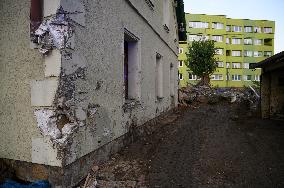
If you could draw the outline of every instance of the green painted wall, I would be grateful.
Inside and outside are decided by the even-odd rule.
[[[225,15],[215,15],[193,14],[187,14],[186,15],[188,41],[180,41],[180,48],[184,49],[182,53],[179,54],[179,61],[186,61],[186,57],[187,45],[191,45],[192,42],[189,36],[193,35],[204,36],[208,36],[211,40],[213,36],[222,36],[223,40],[215,43],[215,47],[218,48],[223,49],[223,55],[216,55],[217,61],[222,61],[224,66],[217,68],[214,74],[221,74],[224,78],[221,80],[211,80],[211,84],[214,86],[223,87],[242,87],[247,85],[251,85],[256,76],[258,76],[262,73],[260,69],[254,70],[243,68],[245,63],[256,63],[265,59],[264,53],[267,51],[274,54],[274,39],[275,23],[274,21],[260,20],[236,19],[227,18]],[[189,76],[187,70],[188,69],[184,64],[181,68],[179,65],[179,73],[183,75],[183,79],[180,82],[180,86],[183,87],[190,83],[194,84],[198,81],[194,80],[189,80]],[[192,28],[190,22],[204,22],[208,23],[208,28]],[[221,29],[213,28],[213,23],[223,23],[223,28]],[[241,75],[241,81],[232,81],[232,75]],[[237,57],[231,55],[233,50],[241,51],[241,56]],[[233,26],[241,26],[241,32],[233,32]],[[241,42],[238,44],[232,44],[232,38],[239,38]],[[253,57],[245,57],[244,52],[247,51],[252,51]],[[262,53],[261,57],[254,57],[254,51],[258,51]],[[248,27],[252,27],[252,32],[245,32],[243,27]],[[272,28],[272,33],[264,33],[264,28]],[[252,44],[244,44],[244,39],[252,39]],[[233,68],[231,63],[240,63],[240,68]],[[261,45],[255,45],[254,42],[255,38],[261,40]],[[254,27],[261,27],[261,33],[254,32]],[[247,75],[251,75],[252,81],[246,81],[244,78]],[[226,26],[230,26],[230,31],[227,31]],[[226,63],[229,63],[230,67],[226,68]],[[226,43],[227,37],[229,40],[229,44]]]

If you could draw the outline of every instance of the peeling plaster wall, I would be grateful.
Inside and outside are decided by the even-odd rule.
[[[38,139],[42,140],[43,138],[40,134],[34,114],[34,109],[31,105],[31,82],[36,79],[39,80],[44,78],[44,71],[43,56],[37,52],[38,50],[30,48],[30,0],[14,0],[4,1],[0,0],[0,25],[1,23],[0,32],[0,95],[1,93],[0,102],[0,158],[6,158],[25,161],[32,162],[32,145],[33,139]],[[52,147],[51,147],[50,151],[55,152]]]
[[[68,165],[83,156],[128,132],[130,128],[141,125],[173,107],[177,105],[177,91],[173,97],[169,83],[174,83],[175,92],[177,89],[177,76],[174,77],[174,82],[170,81],[170,71],[171,63],[174,67],[173,75],[177,75],[177,54],[178,42],[176,38],[174,11],[173,6],[170,7],[171,19],[168,32],[164,29],[162,16],[163,8],[162,0],[153,2],[155,6],[153,11],[143,0],[82,0],[82,5],[67,3],[72,1],[62,0],[57,2],[64,6],[64,10],[73,10],[74,7],[85,8],[85,17],[72,15],[74,33],[72,40],[72,48],[62,50],[60,55],[56,48],[45,58],[35,49],[30,48],[29,18],[30,0],[12,1],[1,2],[1,6],[0,51],[1,62],[0,67],[1,78],[0,121],[1,125],[0,134],[0,158],[6,158],[54,166]],[[139,42],[141,57],[141,100],[139,105],[135,104],[125,105],[123,80],[124,44],[124,29],[128,30],[139,38]],[[155,89],[155,70],[157,52],[162,56],[163,70],[163,99],[157,100]],[[44,13],[56,12],[52,6],[48,6],[49,0],[44,0]],[[41,135],[40,131],[45,133],[46,137]]]
[[[155,7],[153,12],[144,1],[138,0],[129,1],[138,9],[140,14],[146,18],[148,23],[124,0],[110,1],[89,1],[85,0],[84,2],[86,9],[86,27],[76,27],[75,36],[75,49],[72,55],[77,59],[71,62],[62,58],[62,65],[63,71],[72,72],[69,67],[75,64],[75,67],[85,65],[85,77],[71,81],[74,88],[72,95],[74,96],[73,104],[76,108],[80,107],[86,114],[86,126],[81,126],[73,135],[65,149],[66,156],[63,163],[66,165],[85,155],[103,145],[121,136],[127,132],[131,126],[137,126],[142,124],[157,116],[162,112],[170,109],[173,100],[175,106],[177,103],[177,93],[172,100],[170,93],[170,63],[174,65],[175,75],[177,75],[177,57],[176,53],[177,45],[174,41],[174,18],[172,17],[169,34],[165,31],[162,25],[162,1],[155,1]],[[124,110],[123,63],[123,51],[124,27],[140,39],[139,42],[141,46],[141,104],[125,111]],[[156,53],[161,53],[164,73],[163,85],[164,91],[164,99],[157,101],[155,91],[155,77]],[[91,118],[87,114],[89,104],[96,107],[96,113]],[[177,90],[177,76],[175,78],[175,90]]]

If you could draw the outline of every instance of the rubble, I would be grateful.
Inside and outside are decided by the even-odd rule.
[[[215,104],[224,101],[226,101],[230,103],[248,103],[251,110],[256,110],[259,100],[259,95],[257,92],[257,90],[250,86],[249,87],[239,88],[216,88],[208,86],[200,86],[188,85],[188,86],[180,89],[179,92],[179,101],[181,105],[190,106],[190,105],[194,105],[198,103],[205,104]]]
[[[141,187],[147,187],[145,184],[145,177],[142,172],[143,167],[143,163],[141,161],[133,160],[122,160],[118,158],[112,158],[112,160],[100,168],[99,167],[95,165],[90,172],[87,177],[83,186],[81,187],[86,188],[105,188],[126,187],[130,188]]]

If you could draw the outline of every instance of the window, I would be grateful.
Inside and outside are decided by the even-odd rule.
[[[213,35],[212,37],[212,41],[213,40],[217,42],[223,42],[223,36],[215,35]]]
[[[183,67],[184,61],[179,61],[179,67]]]
[[[272,28],[270,27],[264,27],[263,30],[264,33],[273,33]]]
[[[170,17],[170,0],[163,0],[163,22],[164,26],[166,26],[165,30],[166,29],[169,29]]]
[[[197,35],[188,35],[188,41],[198,41],[200,39],[197,39]]]
[[[206,36],[204,35],[200,37],[202,38],[200,39],[205,40],[209,40],[209,36]]]
[[[212,28],[217,29],[224,29],[224,24],[223,23],[213,22],[212,24]]]
[[[223,55],[223,49],[217,49],[215,50],[216,54],[217,55]]]
[[[236,32],[242,32],[242,27],[240,26],[233,26],[233,31]]]
[[[141,91],[140,80],[141,70],[140,57],[139,52],[140,54],[139,38],[136,37],[136,36],[126,29],[125,28],[124,35],[124,81],[125,95],[125,99],[133,99],[140,100],[141,93],[139,92]]]
[[[223,75],[221,74],[214,74],[211,76],[211,80],[223,80]]]
[[[272,51],[265,51],[264,54],[265,57],[269,57],[272,56]]]
[[[183,52],[183,48],[179,48],[179,54],[182,54]]]
[[[253,57],[253,51],[249,51],[245,50],[244,52],[244,56],[247,57]]]
[[[224,67],[224,63],[221,61],[219,61],[215,63],[218,65],[216,66],[220,67]]]
[[[244,75],[243,78],[244,81],[251,81],[252,79],[252,75]]]
[[[239,38],[232,38],[232,44],[241,44],[241,39]]]
[[[232,56],[237,56],[237,57],[241,56],[241,51],[234,51],[233,49],[232,54]]]
[[[253,80],[257,81],[260,81],[260,75],[255,75],[255,79]]]
[[[226,44],[230,44],[230,38],[226,38]]]
[[[244,40],[244,44],[247,45],[252,45],[252,39],[251,38],[247,38],[245,39]]]
[[[232,63],[232,68],[237,69],[241,68],[241,63],[235,62]]]
[[[249,33],[253,31],[252,26],[245,26],[244,28],[244,32],[248,32]]]
[[[199,80],[201,78],[197,77],[197,75],[194,75],[191,73],[189,73],[189,80]]]
[[[199,35],[188,35],[188,40],[191,41],[208,40],[209,38],[209,36]]]
[[[254,45],[262,45],[262,40],[260,39],[254,39]]]
[[[272,46],[273,42],[274,41],[270,38],[266,38],[265,40],[264,38],[264,45],[268,46]]]
[[[230,63],[228,61],[226,64],[226,68],[230,68]]]
[[[229,25],[226,26],[226,31],[229,32],[231,31],[231,26]]]
[[[262,57],[262,52],[260,51],[254,51],[254,57]]]
[[[261,33],[261,27],[259,27],[255,26],[254,28],[254,32],[257,33]]]
[[[156,72],[155,70],[156,74],[156,97],[159,99],[163,98],[163,70],[162,57],[158,52],[156,55]]]
[[[183,75],[179,73],[179,80],[183,80]]]
[[[232,81],[241,81],[241,75],[232,75]]]
[[[189,22],[189,27],[192,28],[208,28],[208,22]]]
[[[231,56],[231,51],[230,50],[226,50],[226,56]]]
[[[243,68],[245,69],[249,69],[249,63],[243,63]]]

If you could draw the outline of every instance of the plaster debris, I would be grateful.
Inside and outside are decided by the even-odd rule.
[[[41,46],[40,51],[42,53],[46,53],[51,50],[55,47],[60,50],[66,48],[66,44],[67,44],[69,39],[71,39],[73,35],[74,30],[73,32],[72,26],[69,22],[68,16],[67,16],[62,7],[60,7],[57,12],[57,14],[43,21],[37,30],[35,31],[35,35],[38,36],[38,42]]]
[[[72,134],[75,128],[76,128],[76,124],[72,123],[68,123],[67,125],[66,123],[62,129],[62,134],[64,135],[68,135]]]
[[[35,114],[37,120],[38,126],[43,136],[49,136],[53,139],[57,139],[62,137],[60,130],[57,127],[56,123],[56,119],[54,110],[46,109],[39,109],[41,110],[37,110],[33,113]]]
[[[75,111],[76,117],[79,121],[83,121],[86,120],[87,116],[86,112],[84,111],[82,107],[78,107]]]
[[[256,110],[258,103],[259,105],[259,96],[256,90],[258,90],[251,87],[247,88],[240,89],[236,88],[212,88],[208,86],[198,86],[188,85],[188,86],[179,90],[179,102],[184,105],[192,105],[195,103],[205,103],[212,104],[217,103],[223,101],[228,101],[231,103],[236,103],[247,102],[252,110]]]
[[[46,54],[54,48],[54,47],[60,50],[67,49],[74,49],[75,47],[74,29],[76,24],[83,26],[85,26],[85,7],[82,1],[76,0],[61,0],[59,6],[55,15],[51,15],[45,18],[45,19],[40,25],[36,31],[31,33],[31,40],[36,43],[38,43],[40,47],[39,50],[41,53]]]
[[[62,129],[62,138],[58,139],[55,140],[55,142],[59,144],[63,144],[66,143],[67,140],[70,136],[75,130],[78,127],[77,124],[73,123],[68,123],[67,125],[66,123]]]

